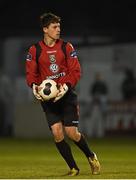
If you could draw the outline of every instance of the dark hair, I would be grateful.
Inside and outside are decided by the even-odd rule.
[[[61,19],[60,17],[55,15],[56,14],[50,13],[44,13],[44,14],[40,16],[41,26],[43,27],[47,27],[52,23],[58,23],[62,20]]]

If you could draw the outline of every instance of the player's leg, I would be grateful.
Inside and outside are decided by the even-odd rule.
[[[55,143],[58,150],[68,165],[70,169],[70,171],[68,175],[73,176],[77,175],[79,172],[79,168],[77,166],[72,154],[70,146],[68,145],[64,139],[63,128],[63,126],[61,122],[57,123],[55,123],[55,124],[51,126],[52,133],[54,137]]]
[[[58,150],[68,165],[72,173],[68,174],[72,176],[73,176],[78,174],[79,170],[73,157],[70,146],[68,145],[64,139],[63,129],[62,122],[59,120],[63,119],[63,107],[64,107],[62,102],[61,100],[55,103],[48,101],[50,102],[42,102],[41,104],[46,114],[46,119],[48,123],[48,125],[53,134],[55,143]]]
[[[67,103],[65,104],[64,115],[64,121],[65,131],[69,138],[70,137],[75,143],[82,151],[86,156],[88,160],[90,165],[91,165],[91,169],[93,174],[99,174],[100,172],[100,164],[95,154],[89,147],[83,135],[79,132],[77,126],[78,128],[79,120],[79,108],[77,100],[77,97],[73,90],[70,92],[69,92],[65,98]]]
[[[78,112],[79,110],[77,101],[76,96],[72,96],[72,95],[73,94],[69,95],[69,103],[66,104],[66,107],[64,112],[65,116],[65,117],[64,121],[65,131],[69,138],[71,138],[79,148],[83,151],[87,158],[88,157],[92,157],[94,154],[90,149],[87,144],[84,137],[81,134],[78,130],[79,118],[79,112]]]
[[[71,138],[75,143],[82,151],[86,156],[91,167],[92,173],[93,174],[100,174],[100,164],[95,153],[92,151],[90,149],[83,135],[81,135],[77,128],[77,127],[72,126],[70,127],[65,127],[65,130],[69,138]]]

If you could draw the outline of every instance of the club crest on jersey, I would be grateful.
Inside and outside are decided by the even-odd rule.
[[[52,55],[49,55],[49,58],[51,63],[55,63],[56,61],[55,55],[54,54],[50,54]]]
[[[55,73],[58,72],[59,68],[57,64],[51,64],[50,67],[51,72]]]
[[[29,52],[26,57],[27,62],[28,61],[31,61],[32,60],[32,56]]]
[[[77,58],[77,54],[76,51],[73,51],[70,53],[70,57],[75,58]]]

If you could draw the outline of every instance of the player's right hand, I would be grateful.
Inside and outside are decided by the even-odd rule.
[[[33,84],[32,88],[34,96],[36,97],[36,99],[43,101],[42,97],[39,95],[38,90],[38,85],[34,84]]]

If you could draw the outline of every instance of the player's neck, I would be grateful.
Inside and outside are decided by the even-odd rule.
[[[44,37],[44,41],[43,39],[44,42],[47,46],[52,47],[55,45],[56,41],[56,40]]]

